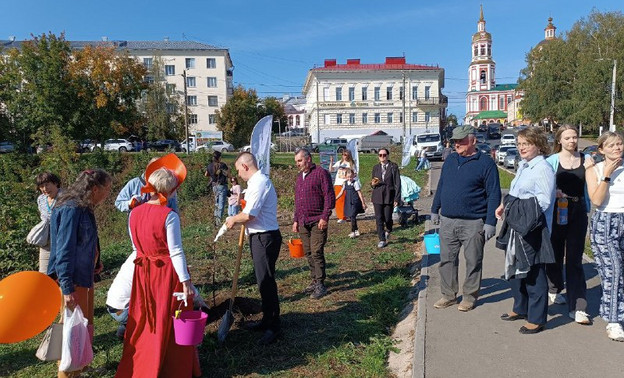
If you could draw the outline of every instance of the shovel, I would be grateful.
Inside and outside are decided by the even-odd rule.
[[[218,328],[217,337],[220,344],[224,342],[231,327],[233,323],[234,319],[232,311],[235,298],[237,291],[237,285],[240,268],[242,253],[243,241],[244,243],[245,226],[242,224],[239,238],[238,249],[235,268],[233,279],[231,296],[229,306],[229,308],[224,315]]]

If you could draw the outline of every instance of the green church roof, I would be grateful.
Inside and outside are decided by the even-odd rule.
[[[473,120],[484,119],[505,118],[507,117],[507,113],[503,111],[497,110],[493,110],[495,111],[482,111],[474,117],[473,116]]]

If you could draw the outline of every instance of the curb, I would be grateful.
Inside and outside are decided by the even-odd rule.
[[[413,348],[414,354],[412,365],[413,365],[412,376],[416,378],[425,378],[425,352],[426,330],[425,328],[427,315],[427,308],[426,303],[428,280],[429,276],[428,271],[428,253],[423,253],[422,258],[421,267],[417,310],[416,333],[414,339],[414,344]],[[423,251],[424,249],[424,242],[423,244]]]

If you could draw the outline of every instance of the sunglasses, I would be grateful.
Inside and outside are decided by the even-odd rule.
[[[385,157],[388,155],[386,154],[379,154],[379,157]]]

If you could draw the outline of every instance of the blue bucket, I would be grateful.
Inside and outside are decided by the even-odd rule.
[[[426,250],[428,254],[440,254],[440,240],[438,232],[430,234],[425,234],[423,238],[424,240]]]

